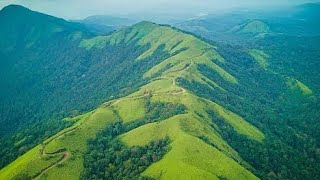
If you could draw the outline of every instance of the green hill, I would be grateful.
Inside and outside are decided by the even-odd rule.
[[[215,103],[196,96],[177,85],[176,78],[186,78],[204,84],[206,77],[197,70],[197,66],[206,64],[221,76],[226,83],[237,84],[237,79],[214,63],[211,59],[224,60],[214,49],[217,48],[191,36],[174,30],[169,27],[161,26],[147,22],[142,22],[128,29],[117,32],[109,36],[92,38],[81,42],[80,46],[87,50],[104,49],[109,45],[117,45],[134,43],[140,46],[151,44],[149,48],[138,56],[135,61],[150,63],[147,58],[153,55],[160,46],[169,54],[169,58],[164,59],[158,64],[144,73],[144,79],[150,79],[149,83],[143,86],[135,93],[106,103],[99,108],[79,117],[75,117],[70,120],[77,120],[76,124],[58,134],[25,154],[1,171],[1,176],[5,178],[12,178],[21,174],[33,177],[39,176],[40,171],[45,171],[44,175],[54,179],[58,177],[72,179],[77,179],[84,170],[83,165],[83,156],[88,148],[87,141],[95,137],[97,133],[113,122],[121,122],[126,125],[132,123],[141,122],[140,126],[129,131],[124,132],[115,137],[128,147],[139,146],[144,146],[153,141],[160,140],[167,136],[171,142],[169,146],[170,151],[165,155],[163,159],[143,171],[142,175],[155,178],[163,171],[167,172],[163,178],[197,178],[209,176],[213,178],[223,177],[232,178],[257,178],[241,164],[247,164],[239,156],[221,137],[218,131],[209,125],[213,123],[207,111],[213,112],[222,118],[238,132],[258,142],[263,142],[264,136],[262,132],[236,114]],[[152,108],[152,104],[175,105],[182,105],[185,109],[182,114],[173,112],[162,119],[154,118],[148,119],[150,111],[156,111]],[[56,156],[62,156],[64,165],[59,166],[51,163]],[[202,159],[198,162],[197,154],[204,157],[210,156],[221,160],[207,159]],[[30,168],[30,163],[43,164],[43,166]],[[59,164],[62,160],[58,159],[54,161]],[[59,152],[54,156],[49,153]],[[203,164],[211,164],[211,168]],[[171,168],[174,163],[175,168]],[[177,171],[181,171],[178,175]]]
[[[0,57],[5,57],[5,62],[21,71],[12,71],[8,68],[3,68],[12,74],[13,83],[4,81],[14,89],[24,87],[25,93],[10,92],[6,85],[0,90],[7,93],[0,98],[16,95],[14,102],[21,100],[38,105],[39,112],[30,110],[30,105],[25,105],[27,110],[41,118],[30,120],[25,116],[24,122],[18,125],[23,129],[31,127],[25,124],[36,122],[40,124],[29,131],[10,131],[13,135],[9,140],[1,141],[2,155],[16,160],[7,160],[0,171],[0,179],[222,179],[315,178],[319,176],[319,160],[317,154],[318,133],[316,127],[312,128],[296,122],[306,122],[305,118],[317,124],[318,96],[313,88],[299,79],[283,75],[268,69],[271,64],[268,54],[260,50],[249,50],[207,42],[192,35],[171,27],[144,21],[106,36],[95,36],[83,29],[55,34],[44,41],[46,36],[40,36],[39,44],[23,47],[14,63],[9,61],[15,57],[11,51],[1,51]],[[1,117],[11,117],[13,103]],[[310,109],[309,114],[301,113],[303,109]],[[16,120],[13,118],[2,122],[3,124]],[[77,25],[63,21],[73,28]],[[52,131],[44,129],[50,126]],[[37,56],[37,62],[32,61]],[[6,103],[0,103],[4,108]],[[55,114],[61,112],[60,117]]]
[[[7,24],[0,31],[1,40],[0,47],[1,56],[0,63],[0,86],[1,112],[0,129],[1,147],[0,154],[4,160],[0,162],[0,167],[2,167],[37,144],[71,124],[72,123],[59,121],[65,117],[78,115],[89,111],[108,100],[131,93],[148,81],[142,79],[144,73],[168,56],[161,46],[157,48],[155,54],[144,59],[150,63],[134,60],[149,48],[149,43],[142,46],[137,45],[133,42],[129,44],[122,43],[114,45],[110,44],[104,49],[96,49],[89,51],[79,45],[86,38],[94,37],[81,25],[29,10],[23,7],[11,5],[1,10],[0,14],[1,24]]]
[[[247,22],[236,26],[231,29],[230,32],[235,33],[248,34],[252,34],[256,35],[261,34],[271,33],[270,27],[264,22],[259,20],[254,20]]]

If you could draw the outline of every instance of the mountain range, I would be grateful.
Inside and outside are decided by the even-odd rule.
[[[103,35],[122,28],[127,27],[134,24],[138,22],[138,21],[132,19],[117,17],[110,16],[104,15],[93,15],[95,16],[90,16],[82,20],[75,20],[73,21],[81,23],[85,25],[92,31],[96,34],[100,34]]]
[[[161,25],[145,21],[105,34],[98,32],[96,28],[80,22],[71,22],[30,10],[21,6],[11,5],[0,10],[0,103],[0,157],[0,179],[320,179],[319,86],[319,36],[306,37],[301,34],[290,34],[276,33],[272,26],[266,20],[241,21],[224,33],[226,38],[229,34],[240,39],[249,35],[251,40],[246,43],[225,44],[201,34],[193,33],[168,25]],[[269,33],[272,35],[256,36],[262,33]]]
[[[202,17],[179,23],[173,24],[176,27],[193,33],[208,39],[218,42],[223,43],[227,42],[234,45],[237,44],[243,45],[243,43],[247,43],[254,37],[259,38],[267,36],[289,36],[312,37],[320,35],[318,19],[319,19],[320,3],[310,3],[292,7],[275,9],[271,10],[267,8],[264,10],[244,10],[233,11],[229,13],[221,14],[210,14]]]

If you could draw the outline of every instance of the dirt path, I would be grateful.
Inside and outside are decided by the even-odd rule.
[[[62,137],[63,136],[67,134],[69,134],[79,129],[84,123],[83,121],[82,123],[77,126],[73,127],[57,136],[51,139],[42,146],[44,147],[40,150],[42,156],[53,156],[64,155],[58,161],[48,167],[43,170],[33,178],[34,180],[39,179],[40,179],[40,177],[51,169],[65,162],[71,155],[71,154],[69,151],[65,150],[57,150],[57,152],[55,153],[47,153],[46,150],[47,145],[51,142]],[[114,105],[122,101],[123,100],[128,99],[130,98],[122,98],[108,105],[107,107]],[[145,96],[131,97],[132,98],[141,98],[146,96],[144,95]]]
[[[193,61],[190,61],[190,64],[186,67],[179,71],[177,73],[181,74],[182,72],[187,70],[193,65]],[[180,94],[186,92],[186,90],[184,88],[180,87],[178,87],[182,90],[181,91],[180,93],[171,93],[171,95],[175,95]],[[173,78],[172,82],[173,86],[176,86],[177,88],[176,82],[176,78],[177,80],[178,74],[177,76]]]
[[[40,174],[36,175],[36,177],[32,179],[36,180],[41,178],[40,177],[51,169],[61,164],[67,160],[69,158],[70,154],[68,151],[64,151],[66,152],[62,152],[55,154],[50,154],[55,156],[60,155],[62,154],[63,155],[61,159],[55,163],[51,165],[45,169],[40,172]]]
[[[83,121],[82,123],[74,127],[72,127],[68,130],[55,137],[51,139],[43,145],[43,147],[41,150],[41,155],[44,156],[57,156],[62,155],[62,156],[59,160],[43,170],[32,179],[40,179],[42,175],[43,175],[53,168],[67,161],[71,154],[68,150],[65,150],[61,149],[53,153],[47,153],[46,150],[47,145],[51,142],[62,137],[63,136],[67,134],[69,134],[79,129],[84,123]],[[111,103],[104,107],[109,107],[117,104],[124,100],[131,99],[139,99],[148,96],[148,94],[147,94],[140,96],[136,96],[124,98],[119,99],[114,102]],[[161,95],[178,95],[186,92],[185,88],[179,87],[181,89],[177,92],[172,92],[158,93],[152,94],[156,96]],[[170,73],[176,73],[180,74],[184,71],[188,70],[193,64],[192,60],[189,65],[186,67],[180,70]],[[178,75],[172,78],[172,85],[176,87],[177,87],[176,82]]]

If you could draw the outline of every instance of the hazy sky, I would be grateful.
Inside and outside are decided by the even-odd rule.
[[[186,14],[193,14],[193,15],[211,12],[221,11],[233,8],[247,8],[260,7],[275,6],[292,5],[313,1],[311,0],[0,0],[0,9],[5,6],[11,4],[20,4],[34,10],[57,16],[69,19],[77,19],[86,17],[92,15],[103,14],[119,16],[120,15],[144,13],[154,13],[171,14],[175,13]]]

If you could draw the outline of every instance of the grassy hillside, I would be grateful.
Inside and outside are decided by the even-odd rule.
[[[121,122],[125,124],[138,123],[137,127],[118,135],[119,140],[127,147],[144,146],[153,141],[160,140],[165,137],[170,138],[169,150],[161,159],[145,169],[141,175],[146,177],[170,179],[175,178],[203,179],[209,177],[214,179],[223,178],[258,179],[252,172],[252,167],[242,159],[234,149],[227,144],[220,134],[221,130],[207,112],[213,113],[235,129],[239,133],[259,143],[263,143],[265,137],[261,131],[249,123],[243,118],[220,105],[214,102],[206,100],[194,95],[177,84],[176,79],[180,78],[201,83],[211,88],[222,88],[199,71],[198,66],[206,65],[227,83],[236,86],[239,82],[234,76],[215,63],[226,61],[215,51],[216,47],[206,43],[194,37],[165,26],[161,26],[148,22],[141,22],[127,29],[116,32],[109,36],[103,36],[81,41],[79,46],[89,51],[106,49],[109,44],[114,45],[133,43],[140,46],[150,45],[148,49],[140,53],[134,61],[148,63],[148,57],[152,56],[157,53],[157,49],[161,47],[170,55],[144,73],[143,77],[149,82],[130,95],[104,103],[98,108],[86,114],[68,120],[77,123],[45,141],[0,171],[0,177],[11,178],[22,176],[53,179],[59,178],[78,179],[84,170],[84,155],[88,149],[88,141],[93,138],[102,130],[115,122]],[[175,104],[181,104],[186,110],[169,113],[164,111]],[[30,164],[38,160],[44,166],[30,168]],[[159,112],[158,103],[162,104]],[[48,157],[57,158],[54,160],[48,159]]]
[[[240,164],[246,164],[232,148],[227,145],[217,132],[208,125],[210,119],[202,119],[198,117],[191,110],[186,113],[174,116],[154,123],[148,123],[119,136],[120,140],[128,147],[135,146],[143,146],[154,140],[158,140],[167,136],[171,139],[169,151],[162,160],[152,165],[143,172],[142,176],[157,178],[162,171],[166,172],[163,177],[164,179],[179,178],[198,178],[202,179],[209,175],[213,178],[223,177],[232,178],[238,177],[242,179],[257,179],[253,174]],[[83,170],[83,155],[87,148],[87,141],[109,124],[116,121],[126,122],[114,113],[122,107],[116,103],[123,99],[120,99],[113,102],[107,107],[100,108],[78,121],[84,121],[72,127],[73,131],[62,131],[60,134],[45,142],[41,146],[41,150],[37,147],[21,157],[0,171],[0,176],[4,178],[12,178],[20,174],[26,174],[31,177],[46,177],[49,179],[63,178],[74,179],[79,179],[80,175]],[[159,102],[158,98],[166,99],[164,103],[175,102],[168,100],[174,98],[185,99],[180,96],[186,96],[186,100],[201,101],[195,97],[191,96],[186,92],[179,94],[169,94],[157,95],[155,91],[149,101]],[[59,166],[56,161],[45,159],[51,156],[49,153],[57,152],[60,150],[67,152],[69,157]],[[249,135],[258,140],[263,140],[263,134],[251,125],[244,123],[243,128],[252,129],[253,133]],[[30,170],[30,163],[45,164],[50,164],[50,160],[52,165],[43,165],[38,168],[33,166]],[[143,96],[130,98],[122,101],[130,101],[136,98],[146,99],[148,97]],[[203,141],[198,136],[209,138],[210,145]],[[52,166],[52,168],[39,175],[45,168]],[[144,103],[140,103],[141,108],[146,108]],[[132,116],[132,119],[142,119],[137,117]],[[209,163],[212,166],[202,166]],[[57,159],[62,155],[57,154]],[[40,162],[36,161],[40,157]],[[38,171],[31,170],[36,168]],[[187,109],[191,108],[187,106]],[[190,148],[197,147],[194,149]]]
[[[251,20],[251,21],[238,25],[234,27],[229,31],[232,32],[239,33],[243,33],[256,34],[254,35],[265,33],[269,33],[271,32],[270,28],[265,22],[258,20]]]
[[[0,117],[0,156],[3,157],[0,162],[0,167],[4,166],[62,129],[72,124],[61,120],[69,116],[75,116],[89,111],[106,101],[132,93],[139,87],[147,83],[149,79],[142,79],[144,73],[163,60],[170,56],[161,45],[152,51],[156,52],[152,56],[140,57],[142,61],[135,61],[139,56],[149,48],[150,44],[140,45],[133,41],[126,43],[109,44],[103,49],[96,49],[88,50],[82,47],[82,41],[94,36],[81,25],[29,10],[23,7],[12,5],[0,10],[0,23],[5,25],[0,31],[1,40],[0,45],[0,70]],[[118,36],[114,35],[114,39],[128,36],[126,31]]]

